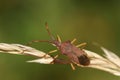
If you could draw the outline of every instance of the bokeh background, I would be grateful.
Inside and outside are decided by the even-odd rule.
[[[77,38],[78,40],[75,44],[79,43],[86,42],[88,43],[86,47],[85,48],[95,52],[99,53],[103,52],[99,49],[99,47],[93,45],[94,42],[96,42],[119,55],[120,57],[120,5],[120,1],[118,0],[0,0],[0,42],[25,44],[32,40],[40,39],[41,40],[50,40],[50,38],[47,33],[45,29],[45,22],[48,22],[50,30],[54,35],[59,34],[61,37],[63,41],[68,40],[72,40],[73,38]],[[26,63],[25,61],[35,58],[28,56],[22,56],[6,54],[0,54],[0,80],[97,80],[120,80],[120,77],[117,77],[106,72],[94,69],[86,68],[81,68],[77,67],[77,70],[73,71],[69,65],[48,65],[32,63]],[[34,47],[45,52],[47,52],[56,48],[46,43],[37,43],[32,45],[32,47]]]

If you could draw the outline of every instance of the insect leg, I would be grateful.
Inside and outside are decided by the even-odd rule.
[[[54,58],[54,59],[58,58],[58,56],[57,54]]]
[[[61,39],[59,35],[57,35],[57,39],[61,44]]]
[[[50,54],[58,51],[57,49],[56,49],[51,51],[50,51],[42,57],[47,57],[45,56]]]
[[[75,37],[71,42],[72,45],[77,39]]]
[[[72,62],[70,60],[66,60],[57,58],[54,58],[53,63],[56,64],[70,64]]]
[[[58,51],[56,48],[55,50],[49,51],[49,53],[47,54],[53,53]]]
[[[84,48],[85,47],[87,43],[82,43],[75,46],[78,47]]]
[[[53,64],[54,64],[54,62],[58,57],[58,55],[57,55],[53,57],[55,59],[50,63]]]
[[[74,67],[73,63],[70,63],[72,69],[75,70],[75,65]]]

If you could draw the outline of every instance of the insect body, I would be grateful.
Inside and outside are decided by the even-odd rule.
[[[69,56],[67,57],[71,59],[70,60],[74,63],[86,66],[87,65],[89,65],[90,61],[85,52],[82,50],[76,47],[75,45],[71,44],[71,42],[69,41],[65,41],[67,42],[62,43],[59,49],[60,49],[61,53],[67,56]]]
[[[86,66],[90,64],[90,60],[87,56],[87,54],[81,49],[77,47],[82,47],[80,46],[84,45],[84,43],[77,46],[76,46],[72,44],[75,40],[75,38],[73,41],[69,41],[61,42],[61,40],[59,36],[57,36],[57,39],[55,39],[49,30],[48,27],[47,22],[46,24],[46,29],[51,38],[51,41],[47,41],[35,40],[31,42],[48,42],[52,44],[58,48],[58,49],[61,53],[62,54],[68,57],[69,61],[63,60],[56,58],[55,59],[53,62],[54,63],[69,64],[71,64],[72,68],[75,69],[73,65],[74,64],[79,65]],[[58,51],[56,50],[52,52]],[[52,53],[51,51],[50,53]]]

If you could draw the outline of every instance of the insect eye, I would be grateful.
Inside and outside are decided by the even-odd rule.
[[[78,57],[79,63],[82,65],[86,66],[90,64],[90,62],[89,58],[85,55],[82,55]]]

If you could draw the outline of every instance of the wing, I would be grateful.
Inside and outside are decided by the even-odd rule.
[[[86,56],[88,55],[84,55],[84,54],[78,57],[78,59],[80,64],[86,66],[90,64],[90,59]]]

